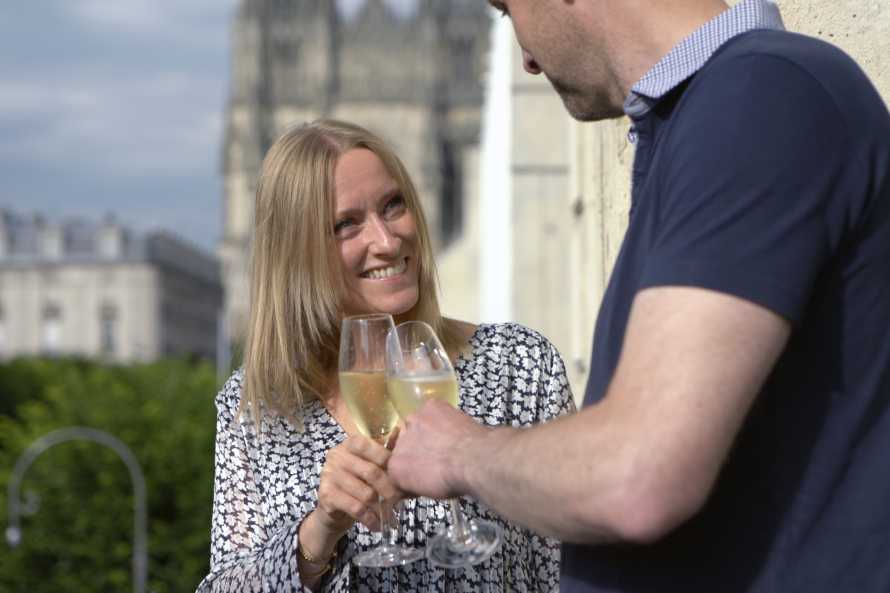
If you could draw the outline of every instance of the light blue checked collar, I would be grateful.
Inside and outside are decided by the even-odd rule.
[[[699,28],[677,45],[641,78],[632,88],[624,104],[624,113],[633,118],[638,118],[646,114],[655,102],[699,70],[718,49],[728,40],[738,35],[754,29],[766,29],[783,30],[784,26],[778,7],[773,0],[745,0],[720,14]]]

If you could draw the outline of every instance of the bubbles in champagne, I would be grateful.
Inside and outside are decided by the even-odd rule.
[[[417,411],[425,400],[432,399],[439,399],[454,407],[458,407],[458,388],[456,378],[452,372],[440,372],[432,374],[393,376],[387,379],[387,388],[389,396],[399,415],[403,418]]]
[[[354,420],[360,432],[365,436],[383,443],[398,422],[398,416],[395,410],[386,397],[386,379],[383,371],[364,372],[356,371],[346,371],[338,373],[341,393]]]

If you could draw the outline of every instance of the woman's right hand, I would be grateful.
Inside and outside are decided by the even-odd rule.
[[[389,449],[363,436],[349,436],[344,442],[328,451],[325,464],[321,470],[316,511],[318,523],[333,537],[340,538],[357,520],[373,531],[380,529],[378,495],[393,504],[402,498],[403,494],[390,479],[385,469],[391,453]]]

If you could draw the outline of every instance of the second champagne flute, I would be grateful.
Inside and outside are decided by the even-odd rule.
[[[397,412],[403,419],[417,411],[426,400],[439,398],[454,407],[458,407],[458,384],[448,355],[432,328],[427,324],[418,320],[401,323],[387,338],[387,392]],[[489,558],[499,546],[502,540],[500,527],[492,522],[475,519],[467,520],[457,499],[449,499],[452,523],[441,531],[427,545],[427,557],[433,564],[450,568],[466,567],[480,563]]]
[[[339,360],[339,382],[341,394],[359,431],[365,436],[385,446],[389,436],[397,424],[398,418],[386,395],[385,372],[385,342],[388,332],[394,328],[393,318],[388,313],[344,318],[341,325]],[[358,566],[387,567],[407,564],[423,557],[423,550],[402,547],[397,544],[399,523],[381,497],[379,504],[382,540],[377,547],[359,554],[353,560]]]

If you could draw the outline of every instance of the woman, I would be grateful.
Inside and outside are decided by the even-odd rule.
[[[484,423],[524,425],[547,420],[574,409],[562,361],[553,346],[540,335],[516,324],[474,325],[441,317],[437,302],[435,272],[427,226],[412,183],[401,162],[379,138],[352,124],[327,120],[288,130],[270,149],[263,163],[256,199],[251,312],[243,371],[236,371],[217,397],[216,471],[210,570],[198,592],[322,591],[551,592],[558,586],[559,543],[508,523],[472,499],[461,500],[466,514],[496,521],[504,528],[504,543],[492,558],[475,567],[447,571],[422,560],[400,568],[359,568],[349,560],[376,542],[378,494],[393,502],[400,496],[385,472],[389,450],[359,435],[336,385],[340,320],[347,315],[375,312],[391,313],[397,322],[416,318],[432,325],[453,357],[461,389],[461,408]],[[402,543],[419,547],[447,521],[447,503],[422,499],[405,500],[401,517]]]

